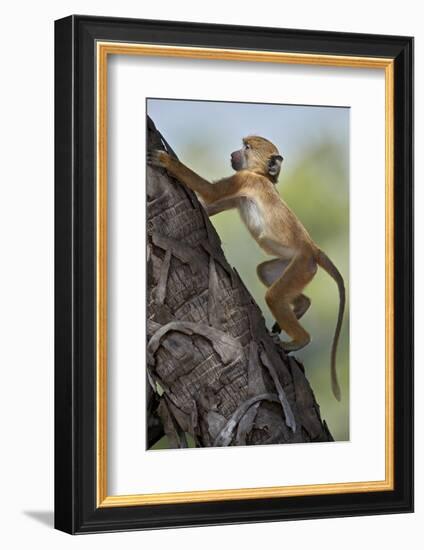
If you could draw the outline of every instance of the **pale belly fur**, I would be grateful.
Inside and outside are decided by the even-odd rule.
[[[261,210],[256,201],[246,198],[239,199],[238,209],[242,220],[253,237],[264,251],[269,254],[275,256],[285,259],[291,259],[295,253],[293,249],[278,242],[270,236]]]

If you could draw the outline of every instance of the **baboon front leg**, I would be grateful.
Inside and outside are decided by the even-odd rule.
[[[298,256],[293,258],[281,277],[271,285],[265,296],[266,301],[277,322],[278,326],[287,333],[292,340],[288,342],[282,342],[283,348],[287,351],[294,351],[302,348],[310,342],[310,336],[306,330],[301,326],[296,315],[303,315],[311,303],[308,298],[300,293],[307,284],[308,284],[315,274],[317,268],[314,260],[309,256]]]
[[[235,198],[225,199],[219,200],[213,203],[207,204],[200,200],[209,217],[213,216],[224,211],[237,207],[238,203],[238,199],[236,196]]]

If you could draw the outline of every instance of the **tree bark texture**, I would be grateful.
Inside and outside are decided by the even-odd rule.
[[[319,408],[300,362],[292,356],[285,353],[268,332],[261,311],[244,285],[236,270],[230,266],[222,250],[219,237],[194,193],[160,169],[147,166],[147,359],[148,447],[166,433],[173,448],[187,446],[186,434],[190,434],[198,446],[220,446],[333,441],[325,422],[321,418]],[[169,145],[148,118],[148,149],[164,149],[174,155]]]

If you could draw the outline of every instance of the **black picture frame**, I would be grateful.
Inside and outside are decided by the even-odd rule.
[[[73,15],[55,22],[55,527],[71,534],[137,529],[226,524],[408,512],[413,511],[413,140],[413,39],[409,37],[234,26],[82,16]],[[98,40],[307,53],[341,56],[382,57],[394,59],[394,323],[394,490],[356,493],[191,503],[99,508],[96,503],[96,284],[96,162],[95,45]]]

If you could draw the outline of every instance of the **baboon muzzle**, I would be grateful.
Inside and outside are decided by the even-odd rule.
[[[232,153],[231,154],[231,165],[234,170],[238,170],[242,169],[243,165],[243,154],[241,150],[239,150]]]

